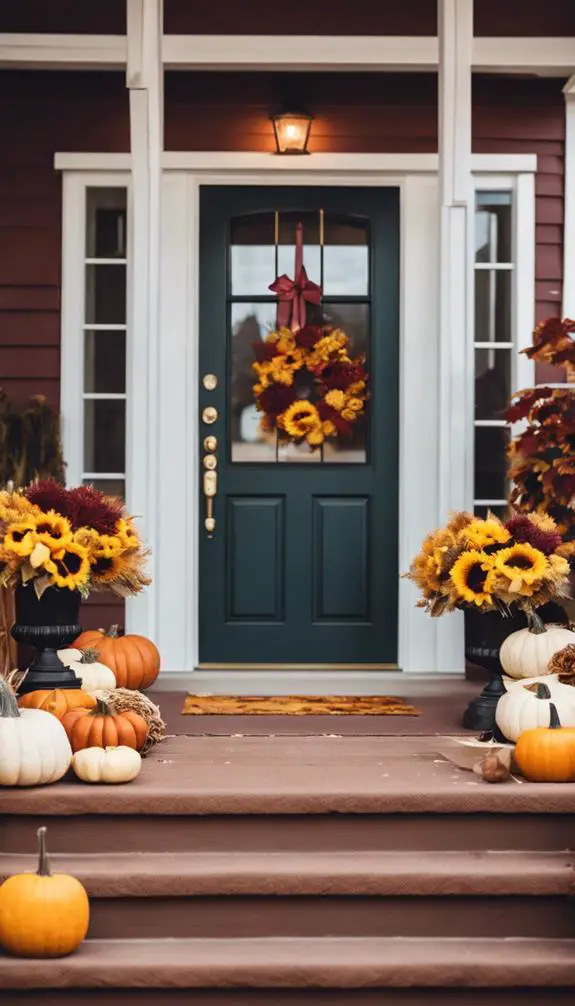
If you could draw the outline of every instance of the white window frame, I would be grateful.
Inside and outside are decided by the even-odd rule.
[[[508,426],[504,420],[491,419],[475,420],[475,349],[480,347],[475,337],[475,273],[479,271],[475,259],[475,201],[477,192],[492,191],[510,192],[512,201],[511,228],[512,233],[511,337],[509,343],[499,344],[498,352],[511,352],[511,393],[534,386],[535,380],[535,365],[521,351],[531,345],[535,314],[535,264],[536,242],[535,205],[535,172],[524,172],[516,174],[474,174],[473,224],[470,228],[470,289],[468,326],[470,351],[468,380],[471,388],[470,400],[472,404],[469,417],[468,440],[470,447],[466,472],[467,492],[470,510],[480,506],[505,506],[507,499],[479,499],[475,497],[474,485],[475,453],[475,430],[479,428]],[[479,269],[488,269],[489,265],[480,264]]]
[[[66,481],[68,485],[80,485],[84,480],[122,478],[128,488],[131,465],[131,443],[133,439],[128,430],[128,403],[130,395],[129,382],[131,347],[128,302],[126,321],[126,394],[85,394],[84,389],[84,332],[99,326],[87,324],[85,314],[85,267],[91,260],[86,257],[86,230],[87,190],[91,188],[126,188],[128,207],[130,198],[130,175],[126,172],[83,172],[65,172],[63,177],[62,238],[61,355],[61,407],[63,448],[66,465]],[[125,473],[88,472],[84,466],[84,403],[87,398],[111,400],[118,397],[126,402],[126,418]],[[130,227],[127,231],[127,281],[130,268]],[[108,326],[121,330],[123,325]]]

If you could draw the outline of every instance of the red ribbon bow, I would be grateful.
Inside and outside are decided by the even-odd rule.
[[[306,317],[306,302],[311,304],[320,305],[322,292],[320,285],[309,280],[303,262],[303,225],[299,222],[296,227],[295,279],[291,279],[285,274],[277,278],[268,288],[278,296],[277,323],[278,328],[289,327],[295,332],[305,325]]]

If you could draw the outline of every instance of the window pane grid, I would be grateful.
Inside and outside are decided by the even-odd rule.
[[[474,345],[475,366],[474,455],[474,510],[483,513],[490,508],[501,510],[508,506],[504,494],[507,489],[507,447],[509,432],[503,414],[512,392],[514,340],[513,335],[513,311],[515,256],[512,222],[513,216],[513,194],[510,190],[502,191],[476,191],[475,238],[475,322]]]
[[[84,369],[81,396],[83,404],[83,482],[92,484],[106,493],[125,495],[126,364],[127,314],[126,300],[127,280],[127,190],[123,187],[96,187],[86,189],[86,245],[83,259],[85,283],[84,322],[82,326]]]

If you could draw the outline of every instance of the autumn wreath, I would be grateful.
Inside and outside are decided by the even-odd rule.
[[[350,358],[349,340],[344,332],[324,325],[305,325],[295,331],[282,327],[268,333],[265,339],[254,345],[255,361],[252,365],[258,377],[253,389],[257,408],[262,415],[262,427],[268,431],[277,430],[281,441],[299,443],[306,442],[312,451],[318,449],[326,439],[351,436],[353,426],[365,413],[368,377],[364,367],[365,357]]]

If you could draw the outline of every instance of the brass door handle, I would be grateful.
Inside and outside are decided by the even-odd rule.
[[[216,525],[215,519],[213,515],[213,501],[217,493],[217,472],[212,469],[204,471],[203,480],[203,490],[206,501],[206,515],[204,523],[209,537],[213,537]]]

